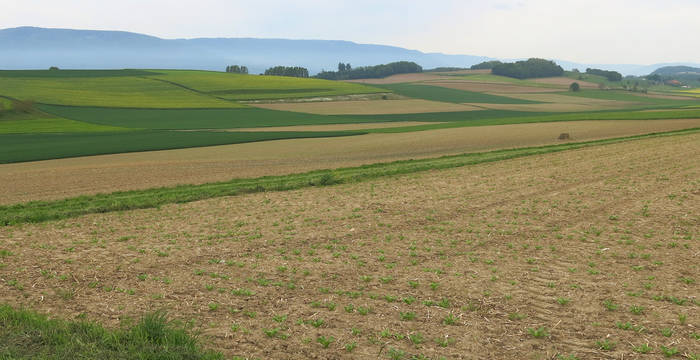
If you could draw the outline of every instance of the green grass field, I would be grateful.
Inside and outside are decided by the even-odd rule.
[[[58,133],[97,132],[111,132],[128,130],[123,128],[99,125],[66,119],[60,118],[30,118],[9,120],[5,120],[0,116],[0,134],[15,134]]]
[[[64,105],[114,107],[131,108],[229,108],[242,107],[239,104],[200,94],[156,80],[137,77],[81,77],[59,78],[18,78],[0,77],[0,95],[23,100],[30,100],[40,103]]]
[[[239,74],[199,71],[173,70],[158,70],[162,75],[149,76],[155,79],[165,80],[204,93],[221,98],[233,100],[248,100],[271,99],[294,98],[376,93],[385,91],[378,88],[358,84],[317,79],[309,79],[275,76],[243,75]]]
[[[151,359],[194,360],[223,359],[222,355],[202,348],[197,338],[182,324],[169,321],[163,312],[146,314],[135,324],[117,329],[105,329],[101,325],[86,321],[70,321],[55,319],[30,311],[21,309],[14,309],[6,305],[0,305],[0,359]]]
[[[303,113],[270,110],[254,108],[230,109],[125,109],[39,105],[40,110],[62,117],[94,124],[130,128],[153,129],[226,129],[280,126],[335,124],[373,122],[377,120],[370,117],[355,118],[346,116],[327,116]]]
[[[483,93],[452,89],[443,87],[418,84],[404,83],[399,84],[383,85],[382,87],[395,93],[409,97],[428,100],[455,103],[479,103],[502,104],[534,104],[540,102],[531,101],[500,96]]]
[[[145,130],[147,131],[50,134],[0,134],[0,163],[10,163],[95,155],[148,151],[222,145],[284,139],[330,137],[356,135],[364,133],[355,131],[313,132],[226,132],[200,131],[171,131]]]
[[[160,72],[146,70],[126,69],[121,70],[38,70],[0,70],[0,78],[82,78],[105,77],[130,77],[137,76],[158,75]]]

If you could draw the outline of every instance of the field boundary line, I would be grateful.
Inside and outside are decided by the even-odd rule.
[[[0,206],[0,226],[6,226],[25,223],[34,223],[71,218],[88,214],[101,213],[158,207],[164,205],[190,202],[212,198],[270,191],[284,191],[310,187],[359,182],[384,177],[433,170],[446,169],[536,155],[651,138],[692,134],[700,133],[700,127],[690,129],[580,142],[462,154],[415,160],[404,160],[343,168],[318,170],[302,173],[244,179],[233,179],[228,181],[193,185],[186,185],[81,196],[59,200],[47,201],[35,201],[10,205]]]

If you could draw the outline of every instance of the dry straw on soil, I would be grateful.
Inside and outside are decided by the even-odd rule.
[[[700,134],[640,140],[441,171],[432,171],[360,183],[276,193],[262,193],[104,215],[93,215],[57,222],[0,229],[3,262],[0,301],[72,319],[81,314],[115,327],[124,318],[163,308],[181,320],[194,320],[205,342],[229,355],[269,359],[386,359],[390,353],[454,359],[555,359],[557,354],[585,359],[628,358],[636,345],[650,344],[653,358],[660,358],[661,346],[676,347],[680,353],[697,353],[698,306],[690,302],[699,294],[697,248],[699,204],[697,183],[700,154]],[[617,345],[610,351],[602,351],[595,343],[607,339]],[[547,337],[534,338],[528,330],[544,327]],[[335,339],[326,349],[319,343],[321,337]],[[626,321],[643,332],[620,329]],[[661,329],[672,329],[672,338],[663,337]],[[351,353],[344,346],[355,343]]]

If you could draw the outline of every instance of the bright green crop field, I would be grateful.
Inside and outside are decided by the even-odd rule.
[[[128,108],[229,108],[242,107],[238,104],[204,95],[176,86],[156,80],[129,76],[113,76],[111,77],[77,77],[49,78],[33,77],[29,78],[9,77],[0,77],[0,95],[21,100],[29,100],[40,103],[63,105],[113,107]]]
[[[249,100],[294,98],[356,94],[365,94],[376,93],[386,91],[381,89],[358,84],[317,79],[310,79],[276,76],[262,76],[200,71],[168,70],[158,70],[163,74],[150,77],[167,81],[204,93],[221,98],[233,100]]]

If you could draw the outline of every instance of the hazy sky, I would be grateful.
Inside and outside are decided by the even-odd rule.
[[[676,61],[700,62],[700,0],[498,0],[494,1],[450,0],[417,1],[405,0],[354,0],[350,1],[324,0],[257,0],[253,1],[219,0],[0,0],[0,28],[30,26],[131,31],[167,38],[218,37],[266,37],[302,39],[337,39],[399,46],[429,52],[479,55],[503,58],[542,57],[590,63],[652,63]]]

